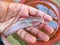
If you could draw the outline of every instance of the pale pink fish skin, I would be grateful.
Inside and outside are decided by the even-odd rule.
[[[41,23],[44,23],[44,20],[43,19],[35,18],[29,18],[28,20],[28,18],[24,20],[21,20],[13,24],[9,27],[8,27],[4,33],[4,35],[8,36],[9,35],[19,30],[20,29],[26,28],[32,26],[34,21],[35,22],[36,22],[39,23],[38,25],[40,24]],[[37,24],[35,23],[34,27],[35,26],[37,26],[35,25]]]

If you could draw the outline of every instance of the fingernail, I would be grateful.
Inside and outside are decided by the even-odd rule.
[[[52,33],[54,32],[54,31],[51,27],[51,30],[49,30],[51,34]]]
[[[51,20],[48,21],[52,21],[53,20],[51,16],[48,15],[47,18]]]
[[[49,41],[49,36],[43,33],[44,32],[39,32],[38,34],[38,38],[39,38],[44,41]]]
[[[45,29],[50,33],[53,33],[54,31],[54,29],[48,25],[46,27],[45,25]]]
[[[51,16],[47,15],[44,16],[45,20],[49,21],[49,22],[53,20]]]
[[[25,39],[26,42],[31,43],[35,43],[36,42],[36,38],[29,34],[26,34]]]

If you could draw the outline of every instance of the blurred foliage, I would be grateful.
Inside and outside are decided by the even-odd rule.
[[[54,44],[52,45],[60,45],[60,41]]]
[[[13,35],[8,36],[8,38],[7,38],[12,45],[27,45],[27,43],[22,40],[17,34],[13,34]]]
[[[60,8],[60,0],[51,0],[58,5]]]

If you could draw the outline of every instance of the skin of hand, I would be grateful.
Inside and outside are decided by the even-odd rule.
[[[23,4],[20,4],[20,3],[6,3],[6,2],[0,2],[1,3],[0,6],[2,6],[0,7],[0,20],[1,20],[0,23],[3,25],[6,24],[6,26],[5,27],[7,27],[8,25],[7,25],[7,22],[8,24],[11,22],[12,23],[12,21],[11,21],[12,19],[15,18],[16,15],[16,18],[14,23],[18,21],[18,19],[20,19],[20,18],[25,18],[30,16],[40,17],[40,18],[43,18],[44,20],[49,22],[52,21],[52,19],[51,16],[48,15],[43,12],[30,6],[28,6]],[[20,29],[16,32],[18,34],[18,36],[20,36],[23,40],[25,40],[26,42],[28,42],[28,43],[35,43],[36,42],[36,37],[33,36],[34,36],[28,33],[28,32],[34,33],[33,34],[37,35],[37,36],[39,39],[42,39],[43,41],[49,41],[49,36],[38,29],[32,26],[25,29]],[[46,24],[41,24],[39,25],[39,28],[44,28],[47,32],[52,33],[54,32],[54,29],[52,27]],[[3,40],[3,42],[7,42],[5,45],[9,44],[10,45],[7,39],[4,37],[4,35],[2,34],[3,36],[0,36],[3,37],[2,40]],[[4,21],[6,22],[5,24]],[[29,31],[27,32],[27,31]],[[3,15],[3,16],[2,15]],[[10,20],[10,21],[9,20]],[[1,22],[2,22],[2,23]],[[4,29],[4,28],[3,28]],[[4,30],[5,31],[5,30]]]

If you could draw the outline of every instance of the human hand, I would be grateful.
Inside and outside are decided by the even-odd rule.
[[[38,38],[44,41],[49,41],[49,36],[41,31],[40,31],[40,29],[38,29],[32,26],[31,27],[25,29],[21,29],[19,31],[17,31],[17,33],[22,39],[25,40],[26,42],[33,43],[36,42],[37,39],[36,39],[37,38],[28,33],[28,32],[31,32],[33,35],[37,35]],[[52,19],[51,16],[48,15],[44,13],[42,11],[35,9],[35,8],[28,6],[29,8],[25,9],[28,10],[29,9],[29,12],[28,12],[29,14],[28,14],[29,16],[36,16],[37,17],[43,18],[46,21],[50,22],[50,21],[52,21]],[[44,28],[48,33],[53,33],[54,32],[54,29],[50,26],[48,24],[41,24],[39,25],[39,28]],[[26,6],[25,6],[26,7]],[[26,12],[25,13],[26,13]],[[23,15],[23,14],[22,15]],[[27,14],[26,15],[27,15]],[[27,31],[27,32],[26,31]]]
[[[23,4],[15,3],[11,3],[10,5],[9,3],[9,8],[7,16],[5,19],[6,20],[7,22],[6,21],[6,25],[7,23],[8,22],[9,25],[9,21],[7,21],[8,20],[10,20],[10,22],[13,22],[9,19],[15,18],[15,16],[17,16],[15,22],[19,20],[17,19],[24,18],[31,16],[39,17],[44,19],[44,20],[49,22],[53,20],[52,19],[51,16],[48,15],[39,10],[29,6]],[[38,38],[43,40],[44,41],[48,41],[49,40],[49,36],[46,34],[42,32],[38,29],[32,26],[31,27],[24,29],[19,29],[16,33],[24,40],[29,43],[35,43],[36,42],[36,38],[27,32],[28,31],[36,35],[38,35]],[[40,28],[44,28],[47,32],[52,33],[54,32],[53,28],[50,26],[46,24],[40,24],[39,26]],[[4,32],[6,32],[5,29]],[[4,26],[6,27],[8,26]],[[5,14],[5,16],[6,16],[6,15]],[[4,23],[3,22],[3,24],[4,24]]]

